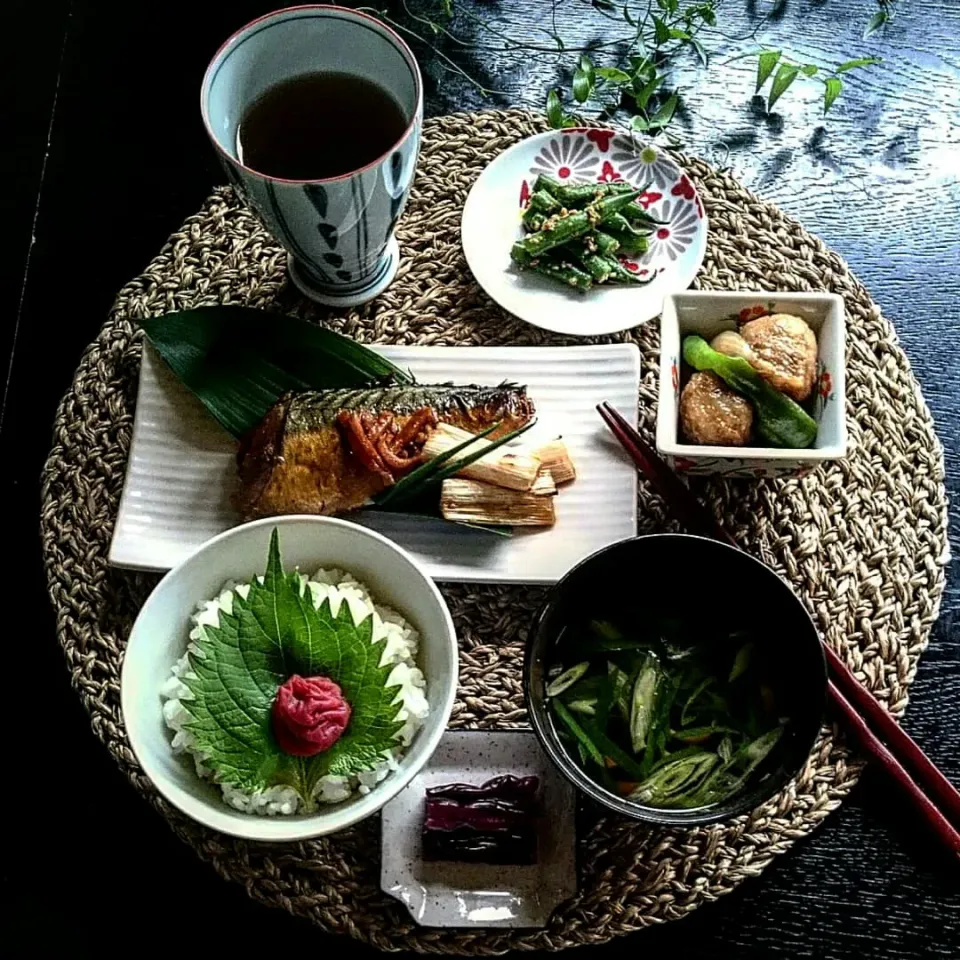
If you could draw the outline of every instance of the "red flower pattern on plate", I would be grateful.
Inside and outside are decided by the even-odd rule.
[[[559,135],[547,140],[534,159],[529,173],[533,176],[544,174],[562,180],[595,180],[599,161],[596,146],[583,135],[573,136]]]
[[[590,129],[587,134],[587,138],[596,144],[601,152],[606,153],[609,149],[611,140],[615,132],[611,130]]]
[[[520,193],[520,207],[525,207],[526,206],[530,196],[530,191],[527,179],[523,180]]]
[[[695,191],[687,175],[683,174],[678,182],[672,187],[671,194],[675,196],[680,196],[685,199],[693,201],[696,197]]]
[[[622,182],[623,178],[620,174],[609,161],[604,161],[598,180],[605,183]]]
[[[819,391],[821,398],[825,401],[829,399],[833,391],[832,375],[827,371],[823,371],[820,376],[819,383]]]
[[[696,465],[696,461],[682,457],[674,457],[674,466],[677,471],[681,472],[689,470]]]
[[[666,261],[674,262],[681,257],[694,241],[700,226],[694,205],[679,196],[669,196],[657,205],[653,215],[665,223],[648,237],[648,251],[637,259],[639,263],[649,265]]]
[[[673,358],[671,365],[671,383],[675,394],[679,393],[679,373],[677,360]]]

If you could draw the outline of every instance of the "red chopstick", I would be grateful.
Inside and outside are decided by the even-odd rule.
[[[910,798],[938,837],[956,854],[960,854],[960,834],[950,821],[960,825],[960,793],[869,691],[861,684],[835,651],[823,642],[824,652],[833,678],[828,684],[829,698],[867,753],[878,761]],[[664,499],[674,514],[690,531],[740,547],[734,539],[693,495],[670,468],[616,409],[605,402],[597,406],[599,413],[638,467]],[[911,777],[901,761],[909,765],[918,784]]]

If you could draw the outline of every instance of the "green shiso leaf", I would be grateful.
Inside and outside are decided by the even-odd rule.
[[[282,394],[291,391],[363,386],[383,379],[405,384],[415,382],[411,375],[363,345],[300,318],[237,306],[212,306],[141,319],[139,323],[153,346],[182,382],[202,401],[210,412],[226,430],[239,439],[255,426]]]
[[[397,722],[399,686],[387,686],[392,665],[380,666],[386,640],[372,642],[372,617],[354,625],[347,602],[342,603],[335,617],[327,600],[315,609],[310,592],[297,572],[283,572],[277,529],[273,530],[264,580],[252,579],[246,600],[234,592],[232,613],[219,612],[219,626],[204,626],[189,661],[196,676],[183,678],[194,698],[181,701],[192,717],[186,724],[218,780],[251,792],[282,783],[292,786],[310,808],[312,790],[319,779],[328,774],[345,775],[371,769],[393,745],[403,722]],[[294,673],[306,677],[322,675],[337,681],[352,711],[349,723],[341,738],[328,750],[307,759],[284,754],[272,734],[271,713],[277,689]]]

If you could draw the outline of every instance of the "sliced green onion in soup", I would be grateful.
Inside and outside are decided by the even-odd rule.
[[[632,691],[629,724],[632,750],[637,754],[644,750],[656,706],[657,691],[660,679],[660,670],[656,660],[652,655],[648,655],[640,668]]]
[[[556,697],[583,677],[589,667],[589,661],[584,661],[571,667],[562,673],[548,684],[546,688],[546,697]]]
[[[631,792],[629,799],[644,803],[652,803],[656,805],[665,805],[675,803],[696,790],[718,762],[716,753],[701,751],[697,753],[666,762],[650,775]]]

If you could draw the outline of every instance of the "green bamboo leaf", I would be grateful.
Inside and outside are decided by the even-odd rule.
[[[651,96],[665,80],[665,75],[656,75],[648,82],[647,82],[635,96],[636,103],[640,109],[645,110]]]
[[[670,29],[663,19],[653,14],[653,19],[655,30],[655,42],[657,46],[663,45],[669,41],[670,37]]]
[[[818,70],[818,66],[811,64],[808,64],[801,66],[800,71],[806,76],[810,77],[816,74]]]
[[[781,51],[765,51],[759,54],[757,76],[755,92],[759,92],[761,88],[773,71],[781,57]]]
[[[632,26],[636,26],[636,21],[631,14],[628,7],[628,3],[624,3],[623,10],[623,16],[625,20],[628,24]]]
[[[857,68],[882,63],[882,58],[878,57],[863,57],[847,61],[838,66],[834,72],[838,74]]]
[[[555,89],[551,89],[548,94],[546,104],[546,113],[549,124],[552,128],[557,129],[561,127],[563,122],[563,110],[559,95]]]
[[[592,90],[592,85],[586,72],[582,69],[578,67],[574,72],[572,84],[572,90],[574,98],[577,102],[582,103],[588,99]]]
[[[886,10],[880,9],[874,13],[868,21],[863,33],[863,38],[866,39],[873,33],[888,22],[889,16]]]
[[[145,335],[173,372],[201,401],[226,430],[239,439],[257,424],[282,394],[291,391],[365,386],[378,381],[391,380],[401,383],[414,383],[413,377],[367,347],[299,318],[237,306],[210,306],[139,320]]]
[[[774,105],[793,82],[799,73],[800,67],[784,63],[780,65],[774,78],[768,98],[767,105],[767,112],[771,111]]]
[[[704,67],[709,67],[709,58],[707,52],[700,41],[695,37],[691,37],[688,42],[692,46],[701,62]]]
[[[594,65],[588,55],[581,55],[578,62],[579,67],[586,75],[591,87],[595,82],[596,78]]]
[[[678,94],[674,91],[661,105],[654,116],[650,119],[650,126],[656,128],[661,128],[669,124],[675,112],[678,102]]]
[[[640,132],[647,132],[650,128],[650,124],[642,115],[636,115],[632,117],[630,122],[633,129]]]
[[[824,115],[828,112],[840,94],[842,89],[842,80],[838,77],[829,77],[824,81],[825,85],[824,96]]]
[[[618,85],[630,84],[631,80],[630,75],[624,71],[617,68],[607,67],[597,67],[595,71],[596,76],[605,81]]]

